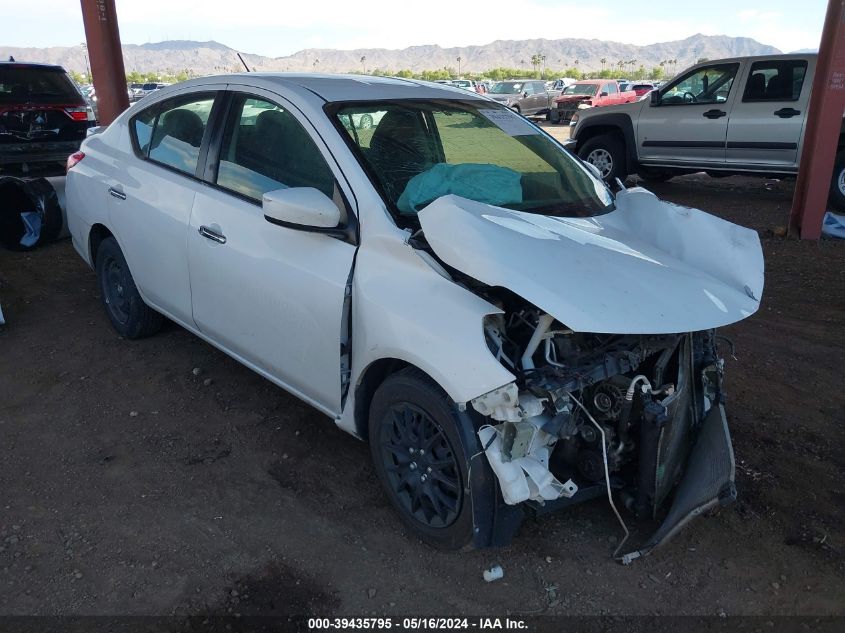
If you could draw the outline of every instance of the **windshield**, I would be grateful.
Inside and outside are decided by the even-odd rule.
[[[81,102],[81,96],[64,71],[57,68],[51,68],[16,66],[6,67],[0,66],[0,103],[51,103],[64,104],[71,103],[75,104]]]
[[[328,104],[327,110],[392,210],[400,216],[413,217],[429,203],[442,196],[451,194],[509,209],[562,217],[587,217],[607,212],[613,209],[612,195],[602,181],[591,174],[558,144],[521,116],[498,104],[488,102],[449,100],[393,100],[359,104]]]
[[[573,84],[564,89],[561,94],[568,95],[594,95],[598,86],[594,84]]]
[[[507,82],[500,82],[495,84],[489,92],[492,94],[517,94],[522,92],[524,83],[520,82],[519,83]]]

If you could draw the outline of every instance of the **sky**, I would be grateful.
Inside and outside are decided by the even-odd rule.
[[[702,3],[682,0],[649,0],[640,4],[633,0],[494,0],[458,2],[454,0],[365,0],[357,2],[330,0],[311,2],[279,0],[116,0],[122,43],[140,44],[171,39],[215,40],[241,51],[275,57],[288,55],[305,48],[403,48],[414,45],[437,44],[446,47],[485,44],[498,39],[555,39],[571,37],[606,40],[641,45],[682,39],[696,33],[749,37],[787,52],[818,47],[827,1],[823,0],[711,0]],[[0,0],[0,46],[74,46],[85,40],[79,0]]]

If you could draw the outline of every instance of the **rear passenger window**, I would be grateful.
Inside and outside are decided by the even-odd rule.
[[[288,187],[314,187],[336,201],[334,176],[308,133],[288,111],[273,103],[244,95],[236,95],[229,116],[221,148],[216,183],[220,186],[259,202],[265,192]]]
[[[200,148],[215,97],[214,93],[195,93],[165,101],[146,109],[132,119],[131,128],[136,149],[143,157],[192,175],[196,172]]]
[[[803,60],[771,60],[752,63],[750,74],[747,80],[743,97],[743,102],[766,101],[794,101],[799,100],[807,69],[807,62]]]

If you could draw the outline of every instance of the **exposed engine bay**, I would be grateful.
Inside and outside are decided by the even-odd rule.
[[[543,512],[604,495],[626,533],[616,552],[621,550],[629,534],[624,515],[645,519],[666,516],[655,534],[640,548],[621,557],[623,563],[649,553],[696,516],[734,499],[734,456],[722,400],[723,363],[717,351],[715,328],[739,321],[757,311],[763,291],[763,257],[757,233],[699,211],[662,202],[645,189],[619,190],[614,211],[586,219],[543,216],[479,203],[454,195],[442,196],[417,213],[421,229],[407,240],[434,269],[501,310],[485,317],[483,326],[488,350],[515,380],[470,400],[467,405],[487,420],[476,432],[507,506]]]
[[[718,355],[714,330],[670,335],[626,335],[575,333],[508,291],[498,288],[483,293],[505,311],[488,317],[484,325],[488,347],[497,360],[517,376],[517,381],[471,401],[474,409],[492,421],[478,432],[507,504],[529,503],[542,511],[606,495],[627,535],[628,531],[620,511],[645,519],[655,518],[680,481],[707,414],[719,404],[723,362]],[[716,494],[722,502],[734,498],[732,452],[726,478],[717,482],[696,481],[705,488],[719,487]],[[712,499],[698,500],[694,493],[693,505],[681,518]]]

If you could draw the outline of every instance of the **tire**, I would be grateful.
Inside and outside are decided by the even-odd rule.
[[[641,168],[637,172],[638,177],[648,183],[662,183],[671,180],[675,174],[671,172],[665,171],[653,170]]]
[[[517,105],[513,105],[515,106],[511,106],[511,108],[515,113],[520,114],[521,114],[521,110],[519,106]]]
[[[556,109],[552,109],[549,113],[549,119],[552,124],[559,124],[561,120],[560,119],[560,114],[558,110]]]
[[[624,180],[627,175],[625,167],[625,153],[623,143],[612,135],[602,134],[589,139],[578,150],[579,157],[586,162],[592,163],[600,170],[605,181],[611,183],[617,178]]]
[[[389,376],[377,389],[370,404],[369,425],[369,442],[376,473],[389,499],[405,525],[424,541],[440,549],[470,549],[473,544],[473,512],[469,482],[468,460],[481,449],[479,443],[469,447],[462,437],[477,438],[468,414],[459,412],[449,397],[428,376],[413,368],[407,368]],[[462,433],[458,430],[466,424],[472,433]]]
[[[163,324],[164,317],[145,304],[138,291],[122,251],[113,237],[102,240],[97,251],[96,262],[96,269],[104,308],[115,330],[123,337],[129,339],[137,339],[149,336],[157,332]]]
[[[372,115],[366,113],[362,115],[360,120],[359,129],[368,129],[372,128],[374,123]]]
[[[845,210],[845,149],[837,154],[831,181],[830,192],[830,203],[839,210]]]

